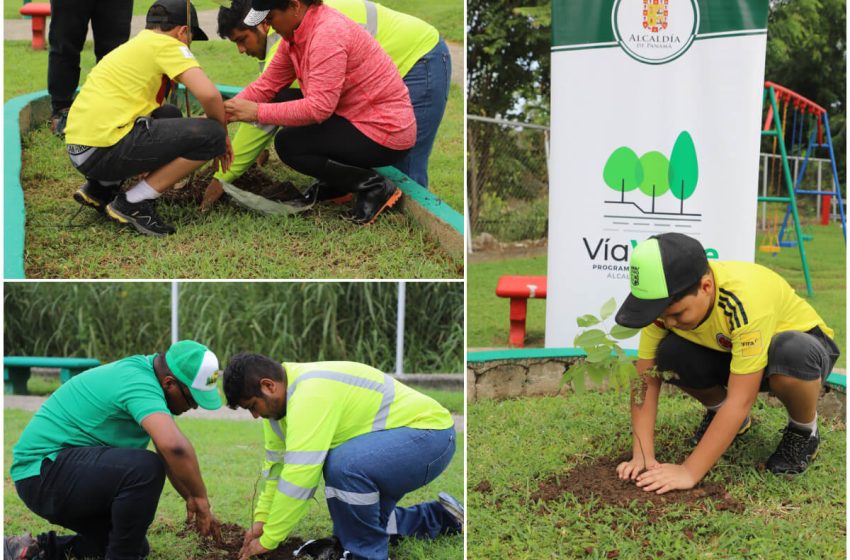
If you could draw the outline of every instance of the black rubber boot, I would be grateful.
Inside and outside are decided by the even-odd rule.
[[[401,191],[393,182],[371,169],[352,166],[344,164],[328,159],[320,179],[329,185],[333,185],[340,189],[344,189],[354,194],[354,206],[352,210],[341,215],[341,218],[358,224],[365,225],[373,223],[381,212],[395,204],[402,195]]]
[[[334,187],[323,181],[316,181],[305,191],[303,195],[307,203],[321,202],[328,201],[338,205],[344,204],[352,200],[353,196],[351,192],[337,187]]]

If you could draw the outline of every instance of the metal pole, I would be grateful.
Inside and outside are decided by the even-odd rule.
[[[178,330],[179,322],[179,313],[178,309],[179,297],[178,281],[172,281],[171,292],[171,336],[172,344],[176,343],[179,339],[179,334]]]
[[[763,162],[762,185],[762,196],[764,197],[768,196],[767,188],[768,184],[768,170],[769,168],[768,155],[764,154],[762,158]],[[762,203],[761,222],[761,229],[766,232],[767,229],[766,215],[767,211],[767,203],[763,201]]]
[[[404,340],[405,314],[405,305],[406,285],[405,281],[399,281],[398,286],[398,300],[397,323],[396,359],[396,375],[403,374]]]

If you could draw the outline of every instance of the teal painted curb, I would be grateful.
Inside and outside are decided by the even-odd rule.
[[[20,177],[22,166],[21,134],[20,127],[20,112],[34,101],[48,95],[47,89],[14,98],[4,103],[4,273],[4,279],[24,279],[24,228],[26,219],[23,193]]]
[[[570,358],[582,357],[586,355],[583,350],[574,348],[522,348],[518,349],[511,349],[473,352],[467,352],[467,362],[476,363],[503,360]],[[829,385],[846,392],[846,374],[832,372],[825,381]],[[636,356],[638,351],[626,349],[625,353],[630,356]]]
[[[437,218],[447,224],[459,234],[463,236],[464,228],[464,222],[463,215],[452,208],[431,192],[414,181],[405,174],[394,167],[383,167],[376,170],[396,183],[406,195],[415,201]]]
[[[486,351],[472,352],[467,353],[467,362],[482,362],[502,360],[542,359],[551,358],[572,358],[581,357],[586,355],[583,350],[575,348],[522,348],[518,349],[513,349]],[[637,350],[625,350],[626,355],[637,356]]]

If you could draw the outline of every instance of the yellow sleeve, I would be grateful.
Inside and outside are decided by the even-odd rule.
[[[275,125],[256,125],[248,123],[241,123],[238,128],[232,140],[232,146],[234,154],[231,166],[226,173],[219,171],[214,174],[215,178],[223,182],[232,183],[246,172],[254,163],[261,152],[268,146],[277,130]]]
[[[287,538],[294,527],[306,512],[310,500],[315,493],[321,478],[323,465],[341,417],[341,407],[326,394],[312,389],[311,384],[322,382],[319,380],[309,380],[301,383],[287,405],[287,448],[284,458],[284,464],[260,542],[267,549],[274,549]]]
[[[263,420],[264,438],[264,458],[262,475],[263,479],[263,487],[254,514],[254,522],[267,522],[270,508],[274,498],[283,464],[286,447],[285,443],[273,429],[269,420]]]
[[[669,331],[659,324],[659,320],[645,327],[640,332],[640,337],[638,351],[638,359],[655,359],[656,355],[657,349],[661,342],[667,335]]]
[[[182,44],[175,39],[172,43],[170,41],[157,51],[156,56],[156,61],[163,73],[167,75],[169,79],[173,80],[182,73],[191,68],[200,67],[199,63],[191,51],[188,46]]]

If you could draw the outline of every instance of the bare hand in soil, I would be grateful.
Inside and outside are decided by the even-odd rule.
[[[681,465],[671,464],[661,464],[649,469],[637,477],[637,486],[642,488],[646,491],[654,491],[658,494],[663,494],[672,490],[685,490],[693,488],[697,482],[685,466]]]
[[[260,544],[259,539],[254,539],[241,549],[239,555],[239,560],[247,560],[251,557],[256,555],[263,554],[269,551],[269,549],[267,549]]]
[[[234,154],[231,142],[229,136],[226,135],[226,150],[224,154],[215,158],[213,161],[213,169],[223,172],[227,172],[232,164]]]
[[[238,121],[243,122],[257,122],[258,104],[254,102],[243,99],[232,98],[224,102],[228,122]]]
[[[224,193],[223,184],[217,179],[212,179],[206,187],[200,207],[202,211],[207,211],[219,200]]]
[[[255,522],[251,528],[245,532],[242,544],[242,549],[246,548],[251,541],[259,538],[263,535],[264,522]]]
[[[268,161],[269,155],[269,149],[263,149],[255,161],[257,166],[262,167]]]
[[[626,461],[619,464],[616,469],[618,477],[622,480],[636,480],[639,474],[647,468],[652,469],[659,465],[659,464],[654,458],[647,461],[645,466],[643,459],[639,457],[633,457],[630,461]]]
[[[194,524],[199,534],[205,537],[211,535],[220,542],[221,534],[220,523],[211,512],[209,503],[206,499],[200,498],[189,498],[186,503],[187,511],[187,523]]]

